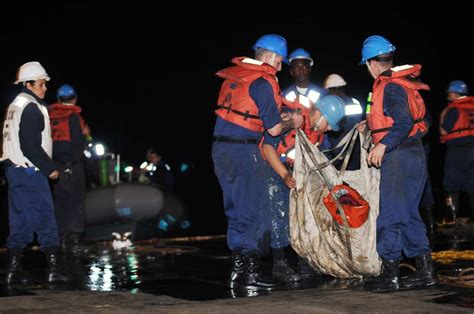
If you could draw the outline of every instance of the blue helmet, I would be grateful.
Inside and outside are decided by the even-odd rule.
[[[460,80],[455,80],[451,82],[450,83],[447,92],[452,92],[461,94],[466,95],[468,94],[468,89],[466,83]]]
[[[391,53],[395,51],[396,47],[392,44],[385,38],[378,35],[374,35],[367,38],[364,42],[362,48],[362,58],[360,64],[361,65],[365,64],[367,60],[368,60],[382,54]]]
[[[302,48],[297,48],[299,49],[295,49],[290,55],[289,58],[289,62],[291,62],[296,59],[305,59],[310,61],[310,66],[313,66],[313,60],[308,52]]]
[[[331,127],[331,129],[335,131],[339,131],[340,127],[340,123],[345,116],[345,104],[344,100],[340,97],[335,95],[326,95],[318,100],[315,105],[316,107],[322,114],[326,119]]]
[[[61,85],[57,91],[57,97],[60,98],[76,97],[77,95],[74,89],[71,85],[67,84],[63,84],[62,87]]]
[[[259,38],[252,48],[255,50],[262,48],[271,51],[283,57],[283,60],[288,64],[287,55],[288,53],[287,48],[287,44],[286,40],[282,36],[274,34],[267,34]]]

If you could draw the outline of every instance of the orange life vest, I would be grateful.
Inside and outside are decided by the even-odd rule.
[[[469,96],[457,99],[452,102],[445,108],[441,114],[440,125],[442,125],[444,121],[445,116],[448,110],[454,108],[458,110],[459,116],[452,129],[449,133],[440,126],[440,132],[441,136],[440,139],[441,143],[445,143],[450,140],[463,137],[474,136],[474,97]]]
[[[256,60],[243,57],[233,58],[232,62],[237,65],[218,71],[216,75],[225,79],[221,88],[218,100],[218,108],[214,111],[218,116],[227,121],[231,122],[255,132],[264,132],[263,124],[259,116],[258,107],[249,94],[250,85],[259,78],[264,78],[271,84],[274,94],[275,101],[280,112],[281,102],[281,92],[275,76],[277,70],[271,66]]]
[[[84,131],[85,126],[85,122],[80,115],[81,107],[73,105],[64,105],[60,103],[56,103],[49,106],[48,107],[50,121],[51,127],[51,134],[53,141],[64,141],[71,142],[71,138],[69,121],[69,117],[73,114],[77,114],[79,118],[81,130]]]
[[[285,136],[280,142],[277,148],[277,153],[281,156],[286,155],[286,161],[291,164],[294,160],[291,155],[288,154],[295,146],[296,129],[295,131],[294,129],[287,132]],[[315,130],[310,127],[309,119],[309,115],[304,115],[304,124],[302,128],[310,141],[314,144],[318,143],[321,144],[324,138],[323,134],[322,134]]]
[[[424,133],[428,130],[427,125],[424,119],[426,109],[424,101],[418,91],[421,90],[429,90],[429,86],[414,79],[420,75],[421,71],[421,65],[409,65],[392,68],[390,76],[379,76],[375,81],[373,86],[372,103],[368,120],[369,127],[372,131],[372,140],[375,145],[381,141],[395,121],[390,117],[384,115],[383,105],[384,91],[386,85],[392,83],[399,85],[404,89],[406,93],[411,114],[414,120],[414,124],[409,134],[409,137],[413,136],[419,131]]]
[[[337,197],[346,217],[349,227],[353,228],[357,228],[363,225],[367,220],[370,207],[368,203],[356,190],[344,184],[334,186],[330,193],[325,197],[323,198],[323,202],[326,207],[335,220],[341,225],[343,225],[343,219],[339,210],[336,202],[333,197],[333,193]]]

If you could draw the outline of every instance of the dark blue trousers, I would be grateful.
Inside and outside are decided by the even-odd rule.
[[[84,167],[81,161],[67,166],[62,166],[60,175],[53,187],[55,214],[60,236],[65,238],[69,235],[74,234],[80,234],[84,232],[86,205],[86,187]],[[71,174],[67,174],[63,171],[68,168],[71,170]]]
[[[26,168],[10,166],[6,166],[5,170],[9,186],[9,221],[10,233],[7,242],[7,247],[10,248],[22,249],[34,240],[34,233],[38,235],[38,240],[43,250],[48,247],[59,247],[59,239],[50,187],[46,176],[32,168]]]
[[[380,211],[377,221],[377,251],[382,258],[398,260],[402,259],[402,251],[408,258],[431,252],[426,234],[426,227],[419,215],[419,206],[427,175],[426,161],[423,146],[421,144],[404,148],[398,148],[385,155],[382,162],[380,188]]]
[[[474,192],[474,146],[464,145],[448,145],[447,149],[445,162],[443,184],[444,188],[447,192],[464,191],[470,193]]]
[[[266,176],[269,167],[263,159],[257,144],[238,144],[214,142],[212,152],[215,173],[223,191],[224,207],[228,223],[227,242],[230,250],[247,254],[267,254],[270,245],[271,213],[269,207],[267,193]]]
[[[290,190],[278,174],[269,166],[268,185],[268,194],[270,203],[270,207],[272,215],[271,244],[271,248],[277,249],[280,248],[284,248],[290,245],[289,222],[289,196]]]

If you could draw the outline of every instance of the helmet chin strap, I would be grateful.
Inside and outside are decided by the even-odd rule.
[[[313,130],[316,130],[320,131],[319,127],[322,122],[322,119],[324,119],[324,117],[322,114],[320,117],[313,128]]]

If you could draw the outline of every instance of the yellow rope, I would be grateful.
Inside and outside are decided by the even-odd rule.
[[[434,260],[442,264],[448,264],[456,260],[474,260],[474,250],[454,251],[456,250],[445,250],[447,251],[443,251],[435,252],[431,253],[433,260]]]

